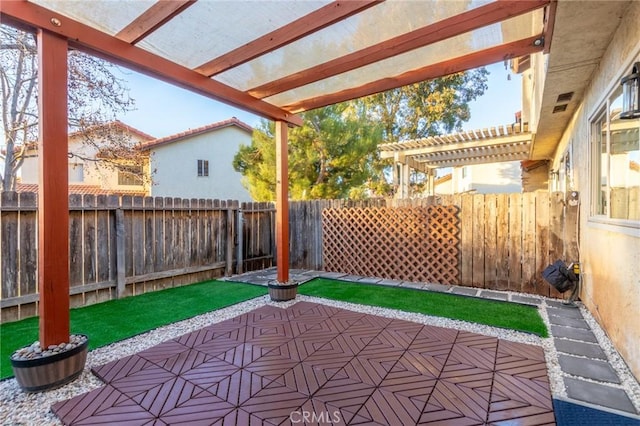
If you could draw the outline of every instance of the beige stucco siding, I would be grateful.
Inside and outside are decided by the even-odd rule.
[[[587,307],[605,330],[637,378],[640,377],[640,225],[638,221],[625,223],[591,216],[591,189],[589,128],[591,119],[601,106],[610,92],[618,85],[622,76],[630,71],[631,63],[640,59],[640,2],[633,2],[625,15],[587,89],[583,103],[577,110],[562,138],[553,160],[553,168],[557,170],[561,157],[569,150],[573,156],[575,189],[580,191],[581,202],[580,213],[580,257],[583,272],[581,298]]]

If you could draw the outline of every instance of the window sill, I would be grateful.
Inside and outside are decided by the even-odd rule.
[[[587,226],[591,228],[596,229],[619,233],[638,238],[640,238],[640,221],[617,219],[612,219],[601,216],[593,216],[588,219]]]

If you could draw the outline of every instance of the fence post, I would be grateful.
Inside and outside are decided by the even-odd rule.
[[[116,251],[116,272],[117,270],[116,282],[117,286],[116,293],[117,298],[124,296],[125,288],[125,237],[124,214],[123,208],[117,208],[115,211]]]
[[[237,239],[237,253],[236,274],[243,274],[243,245],[244,241],[243,238],[243,211],[240,205],[237,211],[237,229],[236,233]]]
[[[234,242],[233,233],[233,206],[231,201],[227,201],[227,215],[226,238],[226,257],[225,276],[231,276],[233,271],[233,246]]]

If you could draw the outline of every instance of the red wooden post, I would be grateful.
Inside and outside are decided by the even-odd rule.
[[[39,227],[38,268],[38,281],[40,300],[39,308],[40,320],[39,328],[41,347],[68,341],[69,337],[69,238],[68,172],[67,53],[68,47],[67,40],[39,29],[38,36],[39,120],[39,132],[38,153],[40,169],[38,198],[39,208],[38,223]]]
[[[277,279],[279,283],[287,283],[289,280],[289,216],[288,193],[288,133],[287,123],[277,120],[276,125],[276,221],[277,271]]]

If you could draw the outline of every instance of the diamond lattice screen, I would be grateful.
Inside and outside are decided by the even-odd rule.
[[[324,269],[327,271],[410,281],[449,284],[457,284],[459,280],[458,260],[459,252],[459,229],[458,206],[430,206],[409,208],[374,208],[324,209],[323,214],[323,251]]]

